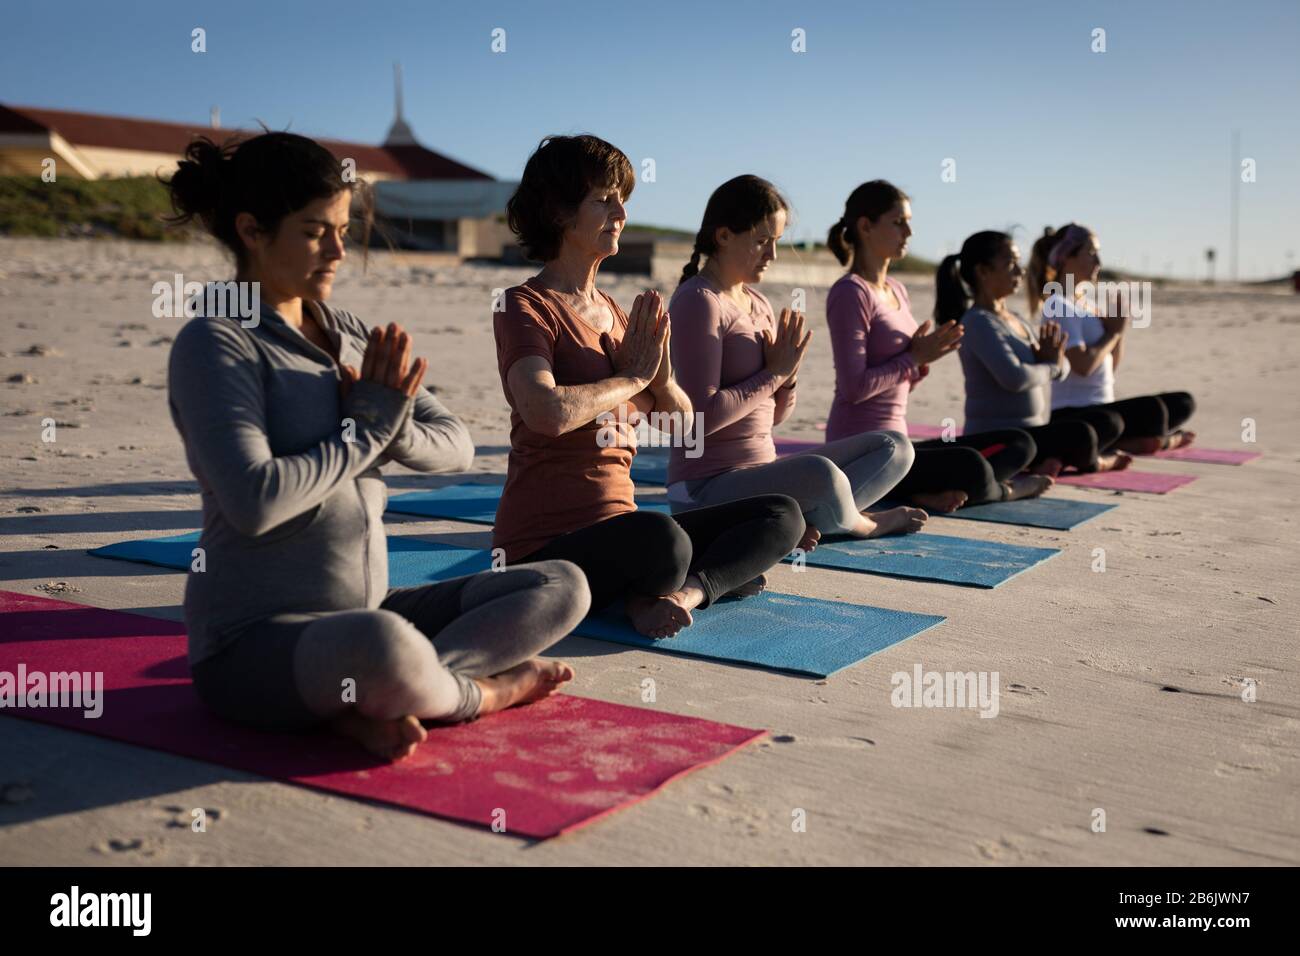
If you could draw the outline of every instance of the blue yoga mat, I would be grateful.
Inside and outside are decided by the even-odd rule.
[[[1019,574],[1059,553],[1059,549],[1034,547],[919,533],[873,539],[844,539],[824,540],[802,559],[805,565],[881,575],[994,589]],[[798,565],[799,559],[791,557],[785,560]]]
[[[458,484],[440,488],[406,493],[389,497],[387,512],[457,520],[474,523],[493,525],[502,489],[500,485]],[[670,513],[669,505],[663,501],[637,499],[638,509]]]
[[[179,570],[188,570],[192,562],[192,551],[198,544],[200,532],[196,531],[160,538],[123,541],[87,551],[91,555],[134,562]]]
[[[972,506],[961,509],[952,514],[934,516],[986,521],[1059,530],[1070,530],[1115,507],[1115,505],[1056,498],[1039,498]],[[661,449],[640,450],[632,462],[631,473],[634,482],[640,485],[666,485],[668,454]],[[876,510],[896,506],[898,502],[883,502],[875,506]]]
[[[682,655],[755,665],[825,678],[869,656],[944,622],[943,616],[913,613],[768,592],[739,601],[724,600],[709,608],[693,612],[694,624],[672,638],[656,640],[637,633],[621,613],[608,612],[585,619],[576,631],[583,636]]]
[[[470,549],[459,549],[443,544],[407,537],[388,537],[389,587],[407,587],[488,570],[490,566],[490,552]],[[195,531],[173,536],[120,542],[88,551],[90,555],[139,563],[188,572],[192,562],[192,551],[198,544],[200,532]]]
[[[1074,500],[1062,498],[1034,498],[967,506],[952,513],[933,515],[937,517],[993,522],[1058,530],[1071,530],[1116,507],[1116,505]]]
[[[742,601],[724,600],[710,608],[694,612],[695,624],[672,638],[658,640],[636,633],[622,612],[610,611],[584,619],[575,632],[582,636],[647,649],[825,677],[894,644],[938,625],[944,617],[766,592]],[[406,538],[389,538],[390,587],[409,587],[489,569],[489,552]],[[123,542],[92,550],[91,554],[184,570],[189,568],[198,532],[169,537]]]
[[[658,485],[667,485],[668,453],[661,449],[639,450],[633,460],[631,467],[631,476],[635,484]]]

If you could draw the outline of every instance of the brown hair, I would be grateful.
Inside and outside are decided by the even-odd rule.
[[[284,218],[313,202],[348,190],[361,198],[363,222],[362,245],[368,246],[374,206],[366,183],[344,180],[341,163],[330,151],[312,139],[288,132],[266,132],[247,138],[234,137],[219,145],[207,136],[191,141],[173,176],[165,182],[175,213],[168,221],[176,225],[198,218],[207,230],[233,253],[239,266],[243,266],[247,253],[235,227],[236,216],[243,211],[253,215],[262,230],[274,235]]]
[[[699,270],[699,260],[702,255],[712,255],[717,252],[716,231],[724,227],[739,233],[753,229],[766,218],[779,211],[790,212],[787,201],[772,183],[755,175],[745,174],[727,181],[712,193],[706,205],[702,224],[695,238],[692,256],[683,271],[679,284],[697,274]]]
[[[507,204],[507,220],[529,259],[545,263],[559,255],[565,229],[591,189],[606,186],[618,189],[624,202],[631,196],[636,180],[632,164],[620,149],[597,137],[583,133],[577,136],[549,136],[544,138],[526,163],[519,185]]]
[[[1068,230],[1072,228],[1083,231],[1088,235],[1092,235],[1091,230],[1076,223],[1069,223],[1057,229],[1046,227],[1042,236],[1034,243],[1026,273],[1026,295],[1031,319],[1036,317],[1044,299],[1044,291],[1047,284],[1057,279],[1057,270],[1051,265],[1049,260]],[[1072,254],[1075,250],[1061,250],[1067,254]]]
[[[827,246],[841,264],[846,266],[850,264],[854,250],[856,233],[852,230],[858,219],[864,216],[874,222],[900,202],[910,198],[894,185],[884,180],[874,180],[859,185],[850,195],[845,205],[845,212],[841,219],[830,227],[827,239]]]
[[[966,239],[959,253],[945,257],[936,269],[936,298],[933,315],[937,324],[960,319],[968,309],[972,296],[979,293],[976,268],[997,258],[1012,240],[1009,234],[992,230],[975,233]]]

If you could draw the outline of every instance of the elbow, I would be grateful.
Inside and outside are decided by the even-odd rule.
[[[473,465],[475,458],[476,450],[471,442],[464,453],[463,460],[460,464],[459,471],[468,471]]]
[[[457,418],[451,437],[451,453],[448,457],[449,461],[446,470],[453,472],[466,472],[473,466],[476,450],[472,436],[464,422]]]
[[[550,437],[548,433],[552,423],[552,417],[545,404],[531,400],[525,399],[517,402],[516,409],[525,427],[534,432]]]
[[[555,438],[565,433],[566,429],[564,419],[557,408],[524,408],[520,407],[520,416],[526,426],[532,431],[549,438]]]
[[[455,463],[455,470],[459,472],[469,471],[474,462],[476,451],[472,438],[466,428],[463,435],[463,441],[459,443],[457,450],[460,455]]]
[[[556,438],[564,434],[567,430],[563,417],[557,414],[552,413],[535,416],[533,422],[526,422],[531,429],[548,438]]]
[[[285,509],[277,505],[277,493],[279,488],[271,474],[264,470],[245,475],[239,487],[216,494],[222,517],[235,531],[246,537],[259,537],[290,520],[296,515],[285,513]]]
[[[274,528],[277,523],[267,508],[260,507],[254,502],[241,503],[233,502],[223,502],[221,509],[223,518],[241,535],[247,537],[259,537]]]

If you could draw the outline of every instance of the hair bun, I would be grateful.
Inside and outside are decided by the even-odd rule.
[[[227,151],[206,137],[200,137],[189,144],[169,184],[173,207],[181,220],[197,217],[207,223],[211,222],[222,195],[228,160]]]
[[[187,158],[198,167],[203,183],[215,190],[219,189],[228,160],[222,148],[207,138],[201,138],[191,143],[186,153]]]

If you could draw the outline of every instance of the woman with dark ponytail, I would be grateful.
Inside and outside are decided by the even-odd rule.
[[[886,429],[906,433],[905,416],[909,394],[928,373],[929,364],[959,349],[964,330],[951,318],[934,329],[928,320],[920,327],[912,316],[906,288],[887,273],[891,262],[905,255],[912,230],[910,200],[901,190],[884,180],[875,180],[858,186],[847,200],[844,216],[828,230],[828,247],[849,272],[831,287],[826,306],[836,372],[835,398],[828,419],[827,438],[833,440],[866,431]],[[933,511],[950,512],[965,505],[1038,496],[1054,484],[1051,476],[1020,474],[1037,455],[1032,437],[1019,429],[1004,429],[942,441],[932,440],[915,443],[915,462],[890,496]]]
[[[203,138],[192,143],[168,185],[179,222],[198,218],[234,255],[237,285],[253,290],[261,312],[247,317],[199,314],[178,332],[169,359],[169,408],[202,493],[204,571],[189,574],[184,606],[194,687],[205,704],[227,719],[283,731],[328,725],[389,760],[407,756],[426,736],[421,720],[457,722],[548,695],[573,675],[567,665],[534,657],[568,633],[589,609],[585,580],[572,564],[549,562],[404,589],[388,589],[382,464],[393,460],[425,473],[464,471],[473,460],[474,446],[463,423],[421,386],[428,363],[412,357],[412,338],[396,324],[368,329],[356,316],[325,304],[343,259],[353,191],[337,158],[310,138],[272,132],[220,146]]]
[[[1127,303],[1123,297],[1095,296],[1101,265],[1096,234],[1074,222],[1057,230],[1047,229],[1033,247],[1026,290],[1031,312],[1059,322],[1065,334],[1065,355],[1072,374],[1055,382],[1052,391],[1052,421],[1083,420],[1093,427],[1103,450],[1120,449],[1138,455],[1191,445],[1196,434],[1181,427],[1195,412],[1194,398],[1185,391],[1114,400],[1114,377],[1123,356],[1128,320]]]
[[[964,430],[970,434],[1006,428],[1021,428],[1033,438],[1038,451],[1029,468],[1056,475],[1065,467],[1082,473],[1127,467],[1128,455],[1100,454],[1097,433],[1085,421],[1050,421],[1050,388],[1070,374],[1064,354],[1064,334],[1057,323],[1045,319],[1036,332],[1004,305],[1019,286],[1022,274],[1017,247],[1008,233],[984,230],[966,239],[959,254],[946,257],[937,269],[935,319],[940,322],[958,320],[964,330],[960,356],[966,387]]]
[[[919,509],[903,507],[872,513],[865,510],[885,495],[909,469],[912,459],[911,445],[903,434],[870,431],[778,460],[771,430],[787,418],[795,404],[797,371],[810,339],[802,314],[784,308],[778,320],[767,298],[753,287],[776,258],[776,246],[785,228],[790,207],[772,183],[750,174],[724,182],[709,198],[692,256],[669,306],[673,324],[671,356],[677,380],[690,399],[702,430],[699,457],[689,457],[681,447],[672,448],[668,474],[668,496],[675,512],[775,492],[797,500],[808,528],[801,547],[811,548],[822,532],[867,537],[919,530],[926,516]]]

